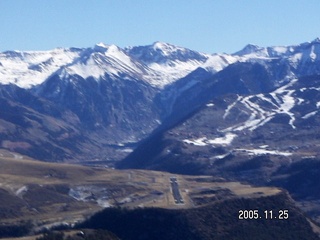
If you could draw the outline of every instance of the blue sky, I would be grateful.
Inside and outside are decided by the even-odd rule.
[[[320,4],[318,0],[301,1],[297,0],[177,0],[39,0],[0,0],[0,51],[11,50],[48,50],[57,47],[90,47],[99,42],[117,45],[121,47],[151,44],[156,41],[162,41],[204,52],[211,53],[221,52],[232,53],[241,49],[248,43],[256,44],[260,46],[287,45],[296,44],[312,40],[320,36]]]

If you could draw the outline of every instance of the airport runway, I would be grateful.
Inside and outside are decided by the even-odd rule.
[[[179,190],[179,186],[177,180],[177,178],[175,177],[170,177],[170,180],[172,191],[173,196],[176,204],[184,204],[184,202],[181,195]]]

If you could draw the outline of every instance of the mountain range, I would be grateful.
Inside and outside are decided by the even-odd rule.
[[[269,185],[283,187],[317,220],[320,214],[318,177],[319,173],[320,92],[320,38],[313,41],[291,46],[260,47],[250,44],[234,54],[207,54],[157,41],[151,45],[124,48],[100,43],[91,48],[56,49],[49,51],[9,51],[0,53],[0,135],[1,147],[22,154],[44,161],[104,165],[111,167],[162,170],[174,173],[217,175],[231,180],[244,181],[259,185]]]
[[[3,128],[0,132],[2,147],[17,151],[45,161],[78,161],[99,159],[101,161],[110,161],[122,159],[142,139],[146,137],[163,123],[170,124],[188,114],[214,96],[226,93],[258,93],[271,91],[286,84],[297,77],[318,73],[319,38],[311,42],[295,46],[262,48],[251,44],[235,54],[206,54],[160,42],[148,46],[130,47],[122,49],[114,45],[97,44],[92,48],[75,48],[33,52],[9,51],[0,54],[0,94],[4,109],[1,118]],[[201,91],[209,91],[207,84],[213,85],[214,90],[208,94]],[[249,69],[252,76],[246,74]],[[188,108],[182,107],[187,104]]]

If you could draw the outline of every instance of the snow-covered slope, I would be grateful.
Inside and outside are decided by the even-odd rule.
[[[0,83],[5,84],[14,84],[22,88],[29,88],[33,86],[38,85],[45,81],[47,78],[61,67],[67,65],[71,63],[80,56],[82,49],[77,49],[73,48],[69,49],[62,49],[61,48],[48,51],[30,51],[26,52],[16,51],[9,51],[0,53]]]
[[[140,80],[160,89],[186,76],[198,68],[203,68],[210,72],[215,73],[220,71],[231,64],[238,62],[260,62],[265,61],[280,60],[287,63],[292,69],[293,73],[299,75],[304,75],[308,73],[320,72],[320,68],[318,63],[320,59],[320,38],[313,41],[291,46],[260,47],[250,44],[240,51],[234,54],[210,54],[200,53],[192,50],[161,42],[156,42],[151,45],[145,46],[129,47],[122,49],[114,45],[108,45],[100,43],[91,48],[78,48],[62,49],[60,48],[48,51],[29,51],[25,52],[17,51],[9,51],[0,53],[0,83],[5,84],[14,84],[23,88],[29,88],[41,84],[53,74],[58,74],[62,77],[67,77],[71,75],[77,75],[84,79],[91,77],[98,80],[107,75],[112,78],[127,78]]]
[[[316,72],[320,72],[319,64],[320,56],[320,38],[316,38],[316,39],[310,42],[306,42],[298,45],[286,46],[260,47],[256,45],[249,44],[239,51],[232,55],[240,58],[239,62],[240,61],[257,61],[261,62],[262,60],[266,61],[277,60],[277,59],[287,63],[292,69],[294,73],[300,76],[308,74],[313,74]]]
[[[136,79],[143,80],[147,79],[147,75],[152,75],[152,71],[143,64],[133,59],[128,55],[120,48],[114,45],[107,45],[100,43],[91,48],[87,49],[71,64],[64,66],[63,67],[61,72],[64,74],[73,75],[77,75],[85,79],[91,77],[97,80],[101,79],[106,75],[114,79],[117,78],[123,78],[130,77]]]
[[[200,67],[214,73],[220,71],[230,64],[235,62],[239,59],[238,57],[225,54],[208,54],[196,52],[189,49],[176,46],[171,44],[160,42],[156,42],[151,45],[146,46],[130,47],[126,48],[125,51],[136,59],[144,63],[149,68],[153,70],[155,74],[147,78],[152,85],[162,88],[186,76],[193,71]]]
[[[208,56],[207,60],[201,67],[209,71],[210,72],[214,73],[218,72],[222,70],[229,65],[235,63],[241,59],[240,57],[226,54],[213,54]]]
[[[238,58],[233,56],[225,55],[214,55],[198,53],[198,52],[161,42],[157,42],[152,45],[147,46],[133,47],[122,49],[114,45],[108,45],[101,43],[97,44],[92,48],[88,48],[78,49],[74,48],[66,49],[56,49],[49,51],[33,51],[24,52],[16,51],[11,51],[0,53],[0,83],[5,84],[14,84],[23,88],[30,88],[38,85],[42,83],[52,75],[57,74],[63,78],[77,75],[84,79],[91,77],[97,80],[103,78],[107,75],[113,79],[120,78],[137,79],[148,83],[157,88],[161,88],[185,76],[196,69],[202,67],[214,72],[220,71],[229,64],[235,62]]]

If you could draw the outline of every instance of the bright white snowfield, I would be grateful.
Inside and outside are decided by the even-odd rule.
[[[290,65],[294,68],[308,60],[314,61],[319,60],[320,52],[320,40],[317,39],[312,42],[304,43],[296,46],[263,48],[253,45],[248,45],[242,50],[234,54],[207,54],[196,52],[191,50],[166,43],[158,42],[148,46],[132,47],[122,49],[114,45],[108,45],[100,43],[91,48],[77,48],[63,49],[59,48],[48,51],[9,51],[0,53],[0,84],[14,84],[22,88],[29,88],[39,85],[55,74],[68,78],[73,75],[78,75],[85,79],[91,77],[99,81],[104,79],[107,74],[109,78],[118,79],[131,79],[144,81],[158,88],[162,88],[187,75],[198,68],[202,68],[213,73],[219,72],[229,65],[237,62],[256,61],[260,59],[271,59],[280,58],[285,59],[290,62]],[[288,102],[290,97],[288,93],[287,98]]]
[[[15,84],[22,88],[28,88],[42,83],[52,74],[62,67],[67,65],[73,62],[80,55],[80,51],[73,51],[66,49],[55,49],[50,51],[45,51],[23,52],[16,51],[0,53],[0,82],[3,84]]]
[[[31,52],[9,51],[0,54],[0,83],[5,84],[14,84],[22,88],[29,88],[41,84],[52,75],[57,74],[63,77],[69,77],[73,75],[78,75],[85,79],[91,77],[97,80],[101,80],[106,75],[114,79],[121,78],[141,80],[147,82],[156,87],[161,88],[185,76],[196,69],[202,67],[214,72],[220,71],[229,64],[237,61],[236,57],[204,54],[199,53],[203,58],[200,60],[189,58],[188,54],[191,50],[164,43],[156,42],[153,47],[161,57],[167,59],[166,61],[158,62],[156,57],[154,62],[145,63],[142,55],[140,60],[131,55],[125,50],[113,45],[108,45],[100,43],[91,48],[75,49],[76,48],[64,49],[56,49],[49,51],[35,51]],[[183,56],[177,59],[174,56],[177,52]]]

